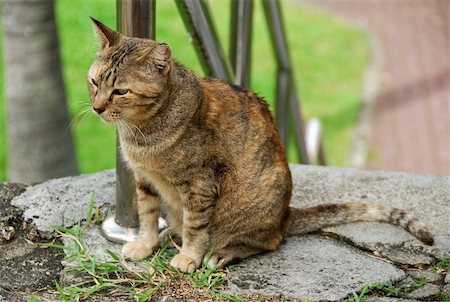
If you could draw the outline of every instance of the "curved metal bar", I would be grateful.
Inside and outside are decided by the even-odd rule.
[[[277,106],[276,119],[280,134],[286,146],[288,143],[288,128],[289,112],[294,125],[296,144],[300,154],[301,163],[308,164],[309,162],[304,136],[304,124],[301,116],[300,107],[300,101],[296,90],[292,72],[288,45],[284,29],[279,1],[269,0],[262,0],[263,7],[269,26],[269,31],[278,65],[277,90]]]
[[[231,17],[230,24],[231,28],[230,35],[230,60],[235,76],[235,84],[239,85],[246,88],[250,86],[251,54],[253,7],[253,1],[241,0],[231,1]]]
[[[204,1],[176,0],[177,6],[198,56],[201,64],[207,75],[219,78],[231,80],[233,79],[229,64],[219,43],[217,36],[206,2]]]

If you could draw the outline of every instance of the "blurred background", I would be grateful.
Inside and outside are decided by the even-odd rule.
[[[365,29],[368,33],[371,44],[373,75],[366,85],[366,100],[371,102],[368,123],[371,129],[368,133],[366,145],[367,157],[364,167],[371,169],[377,169],[446,175],[450,175],[450,127],[449,123],[450,109],[450,0],[301,0],[302,4],[309,4],[319,9]]]
[[[324,129],[324,144],[329,165],[438,174],[450,174],[448,117],[449,113],[449,0],[347,0],[281,1],[282,11],[304,120],[314,116],[320,118]],[[95,56],[96,44],[89,16],[94,17],[112,28],[116,28],[115,1],[107,0],[40,1],[36,0],[14,0],[15,6],[4,0],[2,7],[0,78],[0,109],[0,180],[34,182],[49,178],[80,173],[89,173],[113,168],[116,162],[115,145],[115,127],[104,124],[90,112],[86,78],[88,68]],[[274,111],[276,65],[263,12],[259,1],[255,1],[253,35],[251,87],[268,101]],[[203,73],[174,1],[157,1],[156,26],[156,39],[170,45],[176,58],[199,74]],[[223,49],[228,50],[229,36],[230,5],[228,1],[210,0],[209,4]],[[293,148],[289,153],[290,162],[297,162],[298,158]],[[43,118],[54,121],[41,128]],[[35,174],[29,171],[43,170]]]

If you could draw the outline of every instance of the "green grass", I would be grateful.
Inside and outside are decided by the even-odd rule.
[[[160,295],[164,288],[174,283],[188,284],[186,290],[197,291],[195,295],[199,294],[208,297],[214,297],[222,301],[244,302],[244,300],[222,291],[226,281],[226,271],[217,267],[210,268],[205,265],[188,275],[184,274],[170,266],[170,260],[176,253],[175,248],[169,248],[170,240],[166,240],[159,249],[150,257],[144,260],[136,261],[130,261],[110,250],[105,251],[109,256],[108,261],[100,261],[89,254],[89,248],[84,241],[84,232],[86,228],[91,227],[91,223],[94,219],[93,208],[93,200],[92,198],[84,224],[78,223],[73,228],[67,228],[59,226],[53,226],[59,236],[70,239],[73,244],[65,245],[50,243],[42,243],[41,248],[53,248],[64,250],[66,255],[65,260],[71,263],[70,267],[66,269],[66,273],[72,274],[77,277],[76,282],[63,285],[54,280],[54,293],[58,295],[61,301],[68,302],[83,301],[98,293],[104,295],[127,296],[132,298],[136,301],[146,301],[155,295]],[[31,302],[44,301],[39,297],[34,295],[27,298]],[[189,283],[183,283],[184,279]]]
[[[368,286],[366,284],[361,290],[359,294],[355,292],[352,293],[352,297],[344,301],[346,302],[364,302],[366,301],[365,296],[368,290]]]
[[[434,272],[443,271],[450,269],[450,258],[443,258],[445,259],[440,259],[432,268],[431,270]]]
[[[310,8],[301,7],[286,1],[282,1],[284,18],[301,104],[305,120],[315,115],[322,120],[325,130],[325,145],[330,164],[341,166],[346,164],[358,111],[363,72],[368,59],[368,44],[363,33]],[[70,114],[72,118],[90,103],[86,83],[87,70],[94,57],[96,49],[93,31],[88,17],[92,16],[115,28],[115,7],[110,0],[84,0],[64,1],[57,1],[57,17],[62,58],[64,65],[64,76],[68,99]],[[115,167],[115,128],[101,123],[98,118],[91,115],[75,121],[73,127],[77,158],[82,173],[88,173]],[[260,2],[255,0],[254,30],[252,60],[252,88],[267,99],[273,111],[274,105],[276,66]],[[201,75],[203,74],[174,2],[166,0],[157,2],[157,39],[170,44],[175,57]],[[220,38],[226,51],[228,50],[228,38],[229,8],[228,1],[210,1],[211,6]],[[0,179],[6,179],[6,157],[5,124],[3,87],[0,88]]]
[[[343,301],[347,302],[364,302],[366,301],[365,297],[367,293],[373,296],[394,297],[400,297],[405,294],[409,293],[417,289],[424,287],[429,281],[425,278],[414,278],[410,283],[405,286],[401,286],[397,285],[390,281],[384,283],[378,282],[371,285],[372,286],[365,285],[362,289],[359,294],[353,292],[352,296],[350,296]]]

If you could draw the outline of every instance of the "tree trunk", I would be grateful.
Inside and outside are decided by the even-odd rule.
[[[47,179],[78,174],[69,121],[59,53],[54,6],[54,0],[15,0],[13,1],[3,1],[2,8],[3,14],[4,46],[4,70],[6,105],[7,109],[8,163],[9,181],[29,183],[42,181]]]

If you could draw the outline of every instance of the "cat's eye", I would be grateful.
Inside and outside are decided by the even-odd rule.
[[[128,93],[129,91],[129,89],[115,89],[113,92],[113,94],[118,95],[124,95]]]
[[[92,78],[91,81],[93,85],[97,87],[98,85],[97,81]]]

